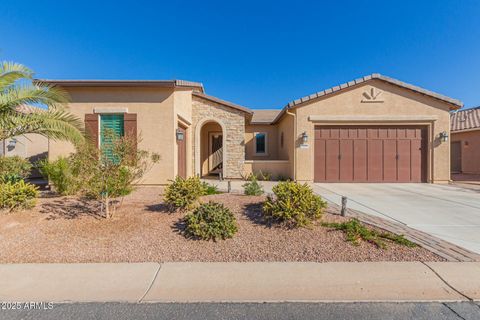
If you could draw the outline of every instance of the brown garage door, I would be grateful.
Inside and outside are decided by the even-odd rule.
[[[315,130],[315,143],[314,182],[426,182],[426,142],[427,132],[425,127],[409,126],[351,126],[347,127],[329,126],[317,126]]]

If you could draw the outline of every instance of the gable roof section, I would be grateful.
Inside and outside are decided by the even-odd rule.
[[[480,129],[480,106],[478,107],[464,110],[455,112],[451,114],[451,131],[453,132],[473,130],[477,130]]]
[[[365,76],[327,89],[295,100],[288,103],[287,108],[292,108],[302,104],[308,101],[335,93],[340,91],[366,82],[370,80],[378,79],[397,86],[403,88],[419,93],[450,104],[452,105],[452,109],[457,109],[462,108],[463,104],[460,100],[454,99],[416,86],[376,73],[369,75]]]
[[[251,109],[235,104],[231,102],[220,99],[213,96],[208,95],[204,93],[196,92],[195,91],[192,93],[194,97],[195,96],[202,98],[206,100],[210,101],[241,111],[251,115],[254,113]]]
[[[271,124],[282,110],[278,109],[270,110],[264,109],[260,109],[258,110],[253,110],[252,109],[253,113],[252,119],[250,123],[253,124]]]
[[[56,85],[64,87],[146,87],[165,87],[174,88],[178,87],[191,88],[200,92],[204,92],[204,88],[202,83],[195,82],[183,80],[63,80],[41,79],[35,79],[35,82],[40,82],[52,85]]]

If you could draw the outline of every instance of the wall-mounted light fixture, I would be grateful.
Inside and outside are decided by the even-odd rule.
[[[308,142],[308,136],[306,132],[303,132],[301,136],[302,140],[302,144],[306,145]]]
[[[17,143],[17,139],[13,138],[9,141],[9,142],[7,146],[7,148],[11,149],[15,148],[15,147]]]
[[[445,131],[444,131],[440,133],[439,136],[441,141],[443,142],[447,142],[448,140],[448,133]]]
[[[182,130],[178,129],[177,128],[176,135],[176,139],[179,141],[183,141],[185,137],[184,132]]]

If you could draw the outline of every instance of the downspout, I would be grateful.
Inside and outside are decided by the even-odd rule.
[[[294,120],[294,151],[293,149],[294,153],[293,166],[294,167],[293,180],[296,181],[297,179],[297,174],[296,160],[297,156],[296,149],[297,131],[296,114],[288,111],[288,107],[287,106],[285,110],[287,115],[293,116]]]

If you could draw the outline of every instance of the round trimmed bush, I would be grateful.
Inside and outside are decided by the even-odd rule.
[[[180,209],[181,210],[192,209],[195,205],[200,197],[204,195],[205,193],[204,187],[198,177],[192,177],[185,179],[178,176],[165,188],[164,201],[172,211]]]
[[[186,215],[184,219],[186,226],[186,234],[189,236],[205,240],[212,240],[232,238],[238,229],[235,217],[228,208],[227,208],[222,204],[210,201],[201,205],[192,212]]]
[[[313,190],[306,184],[300,184],[296,182],[289,181],[285,182],[280,182],[272,189],[275,197],[268,196],[263,205],[263,209],[265,218],[277,221],[285,224],[290,227],[304,227],[309,225],[314,221],[320,219],[323,213],[323,209],[327,206],[326,202],[322,200],[320,196],[314,194]]]
[[[38,194],[37,186],[27,183],[23,180],[20,180],[16,182],[9,182],[0,184],[0,209],[7,209],[11,211],[18,209],[27,209],[31,208],[35,205]]]

